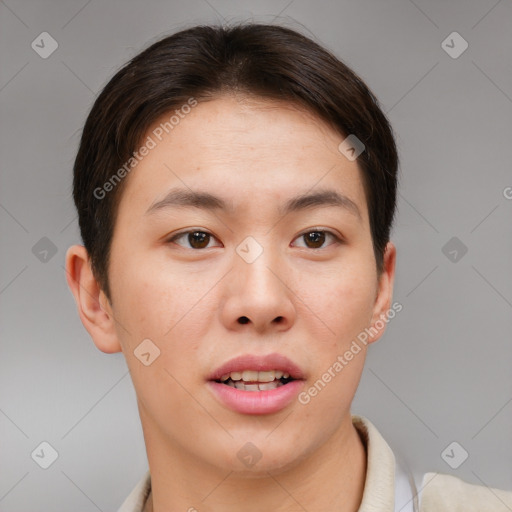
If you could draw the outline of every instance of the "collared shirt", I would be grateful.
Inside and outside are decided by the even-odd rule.
[[[373,424],[365,417],[353,415],[352,420],[366,448],[367,458],[366,480],[361,503],[357,512],[510,512],[512,508],[512,492],[470,484],[456,477],[439,473],[426,473],[421,480],[421,485],[417,486],[412,476],[397,462],[391,449]],[[125,500],[117,512],[142,512],[151,489],[150,471],[147,472]]]

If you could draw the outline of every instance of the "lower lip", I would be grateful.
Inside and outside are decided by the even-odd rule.
[[[283,409],[295,399],[303,385],[303,381],[299,380],[294,380],[273,390],[257,391],[247,391],[236,389],[225,384],[212,381],[208,382],[210,388],[221,403],[236,412],[244,414],[270,414],[275,413]]]

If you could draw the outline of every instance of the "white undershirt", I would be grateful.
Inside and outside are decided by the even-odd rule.
[[[418,492],[418,500],[419,502],[420,495],[416,488],[417,487],[413,477],[407,473],[397,460],[396,462],[395,471],[395,512],[416,512],[414,508],[414,497]]]

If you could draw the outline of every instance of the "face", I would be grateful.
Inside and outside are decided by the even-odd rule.
[[[119,207],[112,247],[109,275],[113,301],[108,307],[135,386],[146,442],[159,443],[169,453],[225,470],[246,471],[238,450],[254,450],[262,458],[251,471],[280,471],[293,466],[342,433],[350,417],[350,407],[363,367],[367,347],[359,342],[359,349],[349,361],[343,356],[364,329],[370,327],[389,306],[391,268],[385,276],[389,287],[379,286],[360,167],[337,150],[343,138],[318,119],[284,103],[229,97],[198,103],[160,142],[153,134],[160,121],[147,132],[157,143],[129,175]],[[289,372],[291,382],[276,378]],[[317,392],[308,392],[317,382]]]

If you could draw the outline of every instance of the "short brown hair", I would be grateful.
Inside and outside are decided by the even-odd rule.
[[[398,156],[392,129],[375,96],[356,74],[330,52],[309,38],[291,29],[274,25],[246,23],[233,26],[194,26],[158,41],[132,59],[113,76],[96,99],[86,121],[74,166],[73,196],[78,212],[82,240],[90,256],[94,276],[109,299],[111,295],[108,278],[110,251],[119,202],[126,179],[120,180],[108,193],[98,197],[98,192],[131,157],[152,123],[173,109],[187,103],[191,97],[206,100],[218,97],[222,92],[237,91],[264,98],[283,100],[304,107],[330,125],[343,136],[355,135],[366,147],[357,160],[362,172],[378,275],[382,272],[384,252],[389,238],[396,207]]]

